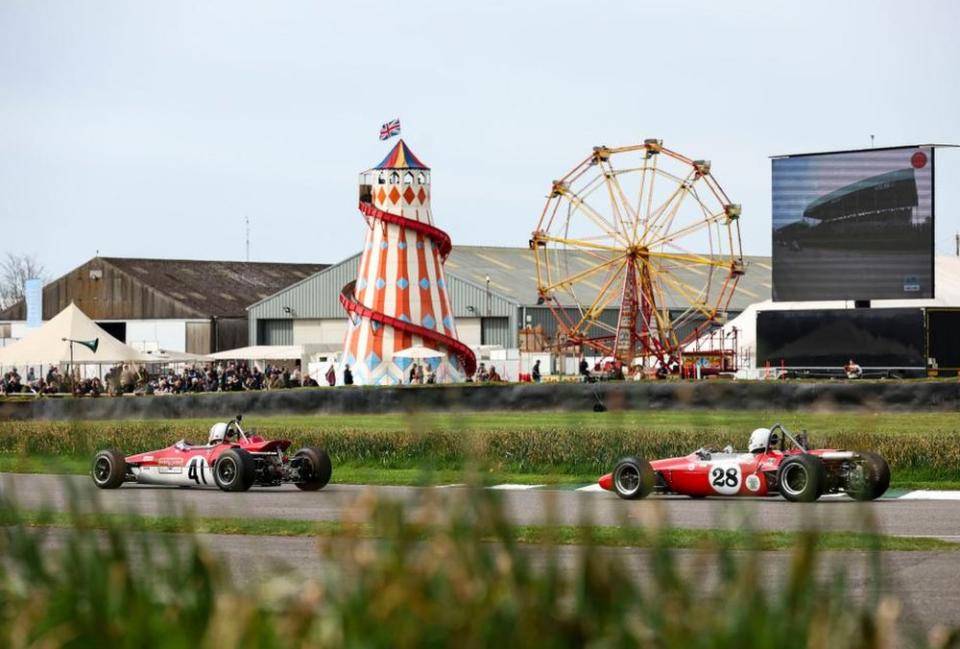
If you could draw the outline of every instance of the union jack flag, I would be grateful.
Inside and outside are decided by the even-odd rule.
[[[395,119],[382,125],[379,138],[381,141],[389,139],[389,138],[400,134],[401,130],[399,119]]]

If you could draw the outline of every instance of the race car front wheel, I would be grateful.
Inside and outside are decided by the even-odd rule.
[[[233,492],[246,491],[253,485],[256,475],[256,468],[254,458],[246,451],[239,448],[230,448],[222,453],[217,459],[213,468],[215,482],[221,490]]]
[[[650,463],[642,459],[634,457],[628,457],[620,460],[615,467],[613,474],[613,484],[614,490],[619,497],[629,500],[644,498],[653,491],[655,482],[655,474]]]
[[[330,480],[332,473],[332,466],[330,458],[324,450],[318,448],[308,447],[299,450],[295,453],[294,458],[300,458],[300,474],[301,480],[295,483],[298,488],[305,491],[315,491],[324,487]]]
[[[98,452],[93,461],[91,475],[97,487],[104,489],[112,489],[120,487],[125,480],[127,469],[124,455],[115,449],[106,449]]]
[[[802,454],[789,457],[782,462],[779,469],[778,478],[779,489],[784,498],[792,502],[813,502],[821,496],[826,486],[826,473],[823,463],[818,457],[807,454]]]

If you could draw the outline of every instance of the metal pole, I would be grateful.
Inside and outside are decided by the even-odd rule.
[[[956,256],[960,257],[960,232],[958,232],[955,236]]]

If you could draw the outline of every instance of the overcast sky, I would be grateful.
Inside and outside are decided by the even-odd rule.
[[[458,243],[525,246],[552,181],[580,161],[596,144],[623,145],[656,136],[675,151],[713,161],[712,171],[733,201],[743,204],[744,253],[770,254],[770,154],[868,147],[873,133],[878,146],[935,142],[960,143],[959,2],[943,1],[823,2],[602,2],[598,1],[484,2],[177,2],[0,0],[0,252],[35,253],[55,277],[96,255],[223,259],[244,258],[244,216],[250,217],[253,260],[335,262],[359,250],[364,229],[356,205],[357,173],[381,160],[388,147],[377,139],[380,123],[400,116],[405,140],[432,171],[434,220]],[[949,254],[960,223],[960,151],[942,150],[937,156],[937,250]]]

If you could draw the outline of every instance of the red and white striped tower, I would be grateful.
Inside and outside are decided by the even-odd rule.
[[[474,372],[476,363],[473,352],[458,339],[453,314],[447,294],[443,264],[451,249],[450,236],[433,225],[430,203],[430,171],[401,139],[380,164],[360,175],[360,210],[365,216],[368,228],[357,280],[344,287],[340,299],[350,318],[342,363],[350,365],[356,383],[362,385],[403,383],[412,359],[393,356],[397,352],[420,345],[441,352],[442,356],[420,361],[436,372],[437,382],[460,382]]]

